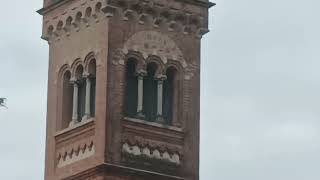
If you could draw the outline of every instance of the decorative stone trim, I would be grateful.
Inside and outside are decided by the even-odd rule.
[[[173,126],[170,126],[162,124],[155,122],[149,122],[147,121],[134,118],[125,117],[124,120],[136,123],[143,124],[150,126],[157,127],[157,128],[161,128],[175,131],[179,132],[183,132],[182,128],[177,127]]]
[[[93,141],[91,141],[91,142],[79,145],[78,146],[67,151],[62,151],[58,153],[57,162],[57,167],[60,168],[72,164],[76,162],[90,157],[94,155],[95,153],[95,147]]]
[[[69,165],[92,156],[95,154],[95,148],[94,137],[95,133],[94,124],[94,118],[89,120],[82,123],[79,123],[75,126],[64,130],[59,132],[55,135],[56,149],[55,153],[56,155],[56,167],[59,168]]]
[[[91,118],[85,121],[82,121],[78,123],[73,126],[71,126],[67,128],[57,132],[55,135],[56,137],[63,136],[65,134],[71,133],[72,135],[72,132],[87,126],[92,126],[90,125],[94,123],[94,118]]]
[[[137,33],[136,33],[125,42],[123,50],[124,52],[133,51],[137,51],[141,53],[144,57],[157,56],[161,59],[161,60],[165,65],[168,61],[168,59],[180,62],[182,66],[183,67],[187,67],[187,63],[184,59],[183,54],[175,42],[166,35],[158,32],[152,31],[141,31]]]
[[[207,27],[207,22],[205,22],[203,15],[181,9],[170,8],[165,5],[158,4],[151,1],[137,1],[111,0],[107,2],[100,0],[90,0],[75,4],[77,5],[64,11],[61,15],[55,16],[51,19],[47,19],[45,22],[42,38],[50,43],[61,40],[61,36],[68,36],[72,35],[72,31],[79,32],[82,28],[87,28],[105,18],[111,18],[115,16],[120,16],[123,21],[134,21],[138,24],[147,26],[151,26],[155,28],[167,29],[168,32],[179,32],[186,35],[192,35],[198,38],[200,38],[209,31]],[[39,11],[43,13],[44,9]]]
[[[138,68],[146,68],[145,65],[148,61],[153,60],[157,61],[160,66],[158,73],[165,73],[165,69],[168,64],[172,62],[176,62],[182,71],[178,72],[184,74],[183,70],[188,71],[188,72],[184,78],[188,80],[192,79],[194,72],[198,66],[194,64],[189,64],[185,59],[182,52],[175,42],[165,34],[159,32],[151,31],[140,31],[133,35],[124,43],[123,48],[114,49],[110,54],[112,61],[112,65],[125,65],[126,59],[131,56],[136,58],[138,61]]]
[[[99,23],[99,22],[108,15],[102,12],[103,5],[105,7],[105,1],[99,0],[88,0],[86,1],[78,2],[73,6],[66,10],[61,14],[57,16],[52,17],[48,16],[49,17],[45,19],[45,23],[42,38],[50,43],[60,40],[62,36],[70,36],[74,32],[78,32],[84,28],[88,28],[93,24]]]
[[[147,1],[136,1],[114,0],[110,0],[107,4],[103,9],[104,12],[108,14],[108,17],[116,16],[120,16],[125,21],[135,21],[141,25],[151,25],[155,28],[167,28],[168,32],[181,32],[186,35],[189,34],[193,34],[200,39],[204,34],[208,32],[207,27],[207,22],[204,22],[204,18],[203,15],[183,9],[176,9],[176,7],[169,7],[168,4],[159,4],[159,2]],[[210,4],[207,8],[215,4]]]
[[[196,63],[192,63],[186,68],[186,72],[184,78],[184,79],[189,81],[190,80],[195,76],[196,71],[200,68],[199,65],[195,64]]]
[[[140,135],[133,132],[124,132],[123,136],[122,137],[122,142],[125,143],[126,143],[132,146],[147,147],[148,147],[151,149],[157,149],[162,152],[167,152],[171,154],[178,154],[180,157],[182,154],[182,146],[174,142],[170,143],[171,142],[163,142],[159,139],[154,137],[154,138],[146,134],[145,137],[140,136]],[[154,134],[154,136],[162,136],[159,134]]]
[[[148,147],[140,147],[136,145],[134,145],[132,146],[127,143],[124,143],[122,146],[122,152],[125,153],[131,154],[135,156],[145,156],[149,158],[152,158],[165,161],[179,165],[180,165],[180,156],[176,153],[174,153],[172,154],[166,151],[162,152],[160,150],[156,149],[151,149]]]

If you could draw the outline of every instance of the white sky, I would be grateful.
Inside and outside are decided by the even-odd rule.
[[[202,50],[201,113],[201,180],[303,180],[320,180],[320,74],[318,70],[320,66],[320,23],[320,1],[312,0],[299,1],[295,0],[216,0],[217,6],[210,12],[210,33],[203,38]],[[0,109],[0,179],[13,180],[24,179],[43,180],[45,136],[46,103],[48,56],[48,44],[40,39],[42,18],[34,12],[42,6],[42,0],[24,1],[18,0],[2,1],[0,33],[0,96],[7,97],[9,109]]]

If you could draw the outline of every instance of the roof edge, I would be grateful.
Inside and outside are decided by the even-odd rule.
[[[44,15],[49,12],[56,8],[73,0],[58,0],[58,1],[40,9],[35,12],[39,13],[40,15]],[[210,8],[216,5],[216,3],[213,3],[209,1],[204,2],[206,1],[194,0],[175,0],[177,1],[184,2],[195,5],[207,8]]]
[[[41,15],[44,15],[49,12],[58,7],[71,1],[74,1],[72,0],[59,0],[51,4],[36,11],[38,13]]]

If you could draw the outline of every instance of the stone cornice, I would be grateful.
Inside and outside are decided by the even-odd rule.
[[[192,4],[198,6],[204,7],[206,8],[210,8],[216,5],[216,3],[209,2],[209,1],[193,0],[177,0],[175,1],[182,2]]]
[[[62,5],[72,1],[74,0],[57,0],[56,2],[52,3],[49,5],[40,9],[37,11],[40,15],[44,15],[49,12],[61,6]]]
[[[69,139],[80,135],[81,134],[94,129],[94,122],[96,122],[92,119],[90,119],[90,120],[79,123],[74,126],[68,128],[58,132],[55,135],[55,139],[56,137],[57,142],[61,142]]]
[[[49,12],[60,6],[69,2],[74,1],[72,0],[59,0],[47,6],[42,8],[37,11],[40,15],[44,15]],[[175,1],[191,4],[198,6],[204,7],[207,8],[211,8],[211,7],[216,5],[216,3],[213,3],[208,1],[192,0],[177,0]]]
[[[125,166],[109,163],[105,163],[98,165],[95,167],[82,172],[64,179],[62,180],[85,180],[98,175],[99,176],[105,176],[117,174],[122,174],[124,173],[131,176],[135,176],[144,177],[156,180],[158,179],[175,180],[185,180],[184,178],[176,176],[174,176],[162,173],[158,173],[140,169],[128,167],[129,166]],[[108,172],[110,173],[105,173]]]
[[[140,25],[151,27],[163,31],[179,33],[186,35],[190,35],[200,39],[205,34],[209,32],[208,27],[207,16],[205,8],[202,7],[193,9],[189,7],[175,7],[183,1],[189,2],[208,3],[210,2],[205,2],[189,0],[180,0],[172,1],[177,4],[171,6],[171,5],[166,6],[149,0],[145,1],[125,1],[111,0],[107,2],[103,0],[91,0],[89,1],[81,1],[66,9],[62,14],[53,16],[46,16],[42,38],[50,43],[52,42],[59,41],[64,37],[68,37],[75,33],[80,31],[102,21],[106,18],[111,19],[115,18],[120,20],[139,24]],[[40,11],[40,13],[45,13],[57,7],[75,0],[60,0]]]

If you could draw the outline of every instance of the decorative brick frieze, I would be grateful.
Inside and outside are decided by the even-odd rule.
[[[98,23],[105,18],[105,14],[101,10],[104,5],[105,7],[105,1],[101,0],[81,0],[64,9],[63,13],[56,14],[52,12],[52,15],[48,15],[44,20],[44,26],[42,38],[46,40],[50,43],[58,41],[64,37],[69,37],[74,33],[78,32],[83,29],[88,28],[92,25]],[[58,7],[61,8],[63,7]]]
[[[129,118],[125,118],[122,122],[122,130],[123,128],[122,137],[121,149],[122,155],[122,161],[126,164],[130,164],[133,162],[143,162],[147,166],[142,165],[142,168],[151,169],[159,164],[166,164],[171,167],[172,165],[173,170],[171,171],[175,172],[174,168],[175,169],[182,163],[183,155],[183,147],[184,133],[182,129],[176,127],[166,126],[157,123],[151,122],[146,122],[142,120]]]
[[[137,145],[131,146],[128,143],[124,143],[122,146],[122,151],[123,153],[127,153],[136,156],[143,156],[146,158],[156,159],[179,165],[180,163],[180,156],[176,153],[172,154],[166,151],[162,152],[159,150],[155,148],[153,149],[147,146],[143,147],[141,147]]]
[[[196,6],[190,4],[188,5],[175,1],[171,1],[164,4],[164,1],[152,0],[138,0],[134,1],[120,0],[109,0],[106,6],[101,10],[107,14],[107,17],[111,17],[115,16],[122,17],[121,19],[125,21],[134,21],[138,24],[142,25],[151,26],[155,28],[159,28],[163,29],[166,28],[168,32],[177,32],[201,38],[203,34],[208,33],[207,26],[207,22],[205,16],[206,16],[205,12],[203,8],[198,8],[198,10]]]
[[[152,147],[158,146],[162,149],[165,144],[170,152],[179,151],[179,149],[183,145],[184,139],[184,133],[183,129],[171,126],[161,124],[154,122],[146,122],[142,120],[130,118],[125,117],[121,122],[122,124],[123,133],[122,138],[123,142],[129,142],[131,145],[136,144],[143,146],[147,143]],[[147,139],[155,141],[154,143],[146,141]]]
[[[57,168],[61,168],[63,167],[79,161],[83,160],[92,156],[95,154],[95,147],[93,141],[90,141],[92,142],[82,144],[78,144],[74,147],[70,148],[70,150],[64,151],[60,150],[62,151],[58,153],[57,162]]]
[[[125,21],[136,21],[137,24],[154,27],[155,28],[166,28],[168,32],[175,32],[182,33],[186,35],[192,35],[198,38],[200,38],[209,31],[207,28],[207,23],[204,18],[205,14],[201,14],[202,11],[197,12],[193,12],[184,6],[177,5],[176,9],[167,5],[146,0],[129,1],[121,0],[112,0],[107,2],[100,0],[83,0],[76,3],[64,10],[62,14],[57,14],[45,19],[44,29],[42,37],[44,39],[51,43],[55,41],[59,41],[62,37],[69,36],[79,31],[84,28],[87,28],[96,23],[98,23],[106,18],[110,18],[116,16],[121,16],[121,19]],[[179,4],[177,1],[175,4]]]
[[[95,151],[94,134],[95,136],[94,121],[92,120],[80,123],[73,127],[64,130],[57,133],[55,137],[56,141],[56,167],[59,168],[69,165],[82,160],[90,157],[94,155]]]

